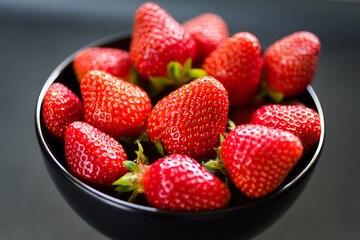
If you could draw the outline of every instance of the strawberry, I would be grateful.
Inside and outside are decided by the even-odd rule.
[[[129,52],[120,49],[110,48],[95,47],[91,48],[87,48],[79,51],[75,56],[73,62],[73,68],[78,81],[80,82],[87,72],[91,70],[102,70],[107,72],[117,77],[124,79],[129,79],[130,70],[131,64]]]
[[[219,80],[225,87],[228,92],[230,104],[231,106],[240,105],[245,105],[253,100],[259,88],[262,64],[261,49],[258,39],[250,33],[244,32],[240,32],[229,38],[224,42],[206,58],[203,65],[203,69],[210,75]]]
[[[144,165],[125,175],[124,177],[113,183],[113,185],[121,185],[115,189],[121,192],[125,189],[134,189],[135,195],[139,193],[144,193],[146,198],[151,205],[159,209],[175,211],[201,211],[219,209],[225,207],[229,203],[231,196],[230,191],[222,181],[210,173],[199,163],[195,160],[185,155],[175,154],[157,160],[151,165]],[[133,195],[131,199],[135,199]]]
[[[306,152],[313,147],[320,137],[321,131],[320,119],[318,113],[312,109],[304,106],[298,105],[278,105],[275,104],[271,105],[267,105],[260,108],[254,113],[251,119],[251,123],[263,125],[274,128],[285,130],[290,132],[297,136],[301,141],[304,148],[304,152]]]
[[[264,71],[265,81],[268,89],[273,92],[277,92],[283,94],[283,97],[293,97],[301,94],[312,81],[317,67],[318,56],[320,52],[320,41],[313,33],[302,31],[291,34],[285,37],[271,45],[264,53]]]
[[[229,37],[229,31],[226,22],[219,16],[215,14],[210,13],[206,13],[198,16],[182,24],[186,31],[190,33],[194,39],[196,43],[197,53],[196,59],[193,61],[196,63],[202,63],[207,56],[214,50],[218,47],[221,42],[225,40]]]
[[[257,98],[257,96],[254,100],[247,105],[243,106],[238,106],[232,107],[229,111],[229,117],[233,122],[236,125],[246,124],[250,123],[251,119],[251,118],[256,110],[265,105],[271,103],[268,98]]]
[[[265,196],[275,190],[283,181],[289,172],[298,161],[302,154],[303,147],[300,141],[296,136],[289,132],[260,125],[246,124],[238,126],[229,132],[221,146],[221,156],[226,169],[230,178],[236,187],[242,192],[249,197],[256,198]]]
[[[229,109],[229,117],[233,122],[236,125],[246,124],[251,123],[251,119],[255,112],[260,108],[266,105],[274,104],[274,100],[273,102],[271,98],[262,97],[260,96],[256,96],[254,100],[247,105],[243,106],[236,106]],[[295,99],[289,99],[281,102],[281,104],[286,105],[295,105],[304,106],[302,103]]]
[[[130,57],[135,67],[141,76],[144,78],[160,76],[167,76],[167,65],[172,61],[176,61],[183,65],[188,58],[194,59],[196,55],[196,47],[195,42],[191,35],[172,17],[162,8],[158,5],[152,2],[148,2],[139,7],[135,14],[133,33],[130,48]]]
[[[212,77],[207,76],[195,80],[183,86],[172,92],[157,103],[154,107],[150,115],[147,127],[147,132],[150,139],[156,146],[159,142],[165,151],[170,154],[177,153],[187,155],[198,160],[203,158],[210,157],[215,153],[214,148],[218,146],[219,142],[219,135],[225,133],[229,103],[227,93],[222,84]]]
[[[79,97],[75,94],[68,88],[64,85],[60,83],[53,83],[49,88],[46,93],[44,99],[43,109],[42,110],[44,123],[48,130],[54,137],[59,138],[64,138],[67,125],[74,121],[83,120],[83,105]]]
[[[123,81],[104,71],[92,70],[85,75],[80,85],[81,92],[84,104],[85,120],[88,123],[96,127],[102,131],[117,139],[124,137],[134,137],[140,134],[146,127],[147,120],[151,110],[151,104],[150,99],[145,91],[138,87],[128,82]]]
[[[117,179],[124,175],[127,171],[126,167],[123,165],[123,161],[127,161],[127,156],[125,151],[121,145],[114,139],[92,126],[86,123],[77,121],[72,123],[67,127],[65,135],[65,156],[69,170],[76,176],[83,180],[96,186],[108,187]]]

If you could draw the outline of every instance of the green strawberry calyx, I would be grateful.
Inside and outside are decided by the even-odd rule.
[[[223,160],[221,156],[221,145],[224,140],[224,136],[220,134],[220,146],[214,149],[216,153],[216,157],[215,159],[211,159],[207,161],[204,161],[202,164],[209,172],[215,175],[220,175],[224,177],[225,179],[225,183],[228,187],[229,185],[229,178],[228,173],[224,164]]]
[[[176,61],[170,61],[167,66],[167,76],[150,76],[149,79],[157,91],[163,91],[166,87],[171,86],[179,87],[195,79],[206,76],[207,74],[205,70],[198,68],[192,68],[192,59],[188,58],[183,65]]]
[[[124,175],[116,181],[111,184],[114,186],[116,186],[115,191],[121,194],[121,193],[132,192],[131,197],[127,200],[130,202],[135,202],[137,195],[144,192],[141,182],[141,177],[149,165],[148,164],[147,158],[144,154],[144,150],[139,141],[137,142],[139,150],[137,152],[136,150],[137,158],[135,161],[124,161],[123,164],[127,168],[129,172]]]
[[[265,82],[262,82],[260,88],[260,89],[256,97],[260,99],[267,97],[269,97],[273,102],[277,104],[281,103],[284,99],[284,95],[283,93],[272,90],[267,86],[266,86]]]
[[[156,141],[155,146],[155,147],[157,151],[162,157],[166,156],[166,154],[163,146],[161,142],[160,141]]]
[[[230,131],[236,127],[236,125],[232,120],[228,118],[227,121],[227,127],[229,131]],[[224,138],[221,134],[220,140],[221,144],[223,142]]]

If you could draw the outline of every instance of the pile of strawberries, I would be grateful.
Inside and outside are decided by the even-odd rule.
[[[318,113],[300,103],[284,104],[290,99],[294,99],[304,92],[313,79],[320,49],[320,42],[314,34],[307,32],[296,32],[276,42],[262,53],[259,41],[252,33],[240,32],[230,36],[225,21],[215,14],[204,14],[180,24],[158,5],[150,2],[142,5],[136,12],[130,46],[128,50],[109,48],[88,48],[77,52],[73,62],[74,72],[80,85],[81,96],[77,96],[62,83],[54,83],[47,91],[43,105],[43,117],[45,125],[52,136],[64,142],[67,167],[76,177],[96,188],[112,192],[131,192],[130,201],[136,201],[136,194],[143,193],[149,205],[160,209],[182,211],[198,211],[224,208],[229,204],[232,193],[228,188],[231,183],[248,198],[260,198],[274,191],[297,163],[319,140],[321,129]]]

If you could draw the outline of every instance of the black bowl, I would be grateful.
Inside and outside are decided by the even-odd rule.
[[[81,181],[68,171],[65,161],[63,145],[51,138],[44,125],[41,110],[45,93],[53,82],[62,82],[78,95],[80,92],[79,87],[74,75],[72,67],[73,54],[63,61],[48,78],[40,92],[36,106],[35,119],[35,127],[38,141],[42,151],[44,162],[51,177],[58,189],[69,204],[86,222],[99,231],[112,239],[191,239],[246,239],[256,236],[276,222],[290,207],[303,191],[319,159],[323,146],[325,133],[324,116],[318,99],[313,89],[309,86],[306,92],[298,98],[301,102],[317,111],[320,115],[322,131],[319,142],[299,162],[289,174],[280,187],[272,193],[260,199],[250,199],[237,192],[233,193],[233,200],[227,208],[221,210],[200,212],[174,212],[159,210],[150,206],[127,202],[90,186]],[[128,49],[130,40],[130,32],[125,32],[102,39],[84,47],[92,47],[96,46]]]

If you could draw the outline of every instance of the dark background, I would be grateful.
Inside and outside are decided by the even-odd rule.
[[[91,42],[107,35],[131,29],[134,12],[143,2],[136,0],[126,1],[104,0],[0,0],[0,101],[1,105],[0,134],[0,239],[105,239],[102,235],[94,230],[75,214],[60,195],[51,181],[42,160],[34,129],[34,111],[38,93],[49,75],[61,61],[78,49]],[[318,67],[313,86],[322,104],[325,115],[326,127],[326,138],[322,156],[309,184],[301,196],[290,210],[274,225],[255,239],[358,239],[360,221],[359,126],[360,115],[358,107],[360,83],[360,1],[231,1],[227,0],[217,1],[210,0],[204,1],[184,0],[175,2],[162,0],[157,2],[173,16],[181,22],[204,12],[211,12],[221,15],[228,24],[231,34],[242,31],[248,31],[257,36],[263,48],[286,35],[301,30],[311,31],[321,39],[322,47]]]

